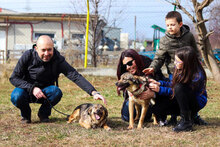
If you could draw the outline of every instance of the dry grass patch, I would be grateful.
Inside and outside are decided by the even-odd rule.
[[[13,106],[10,100],[10,94],[14,88],[6,79],[4,83],[0,83],[0,133],[0,146],[74,146],[118,146],[172,146],[219,146],[220,144],[219,139],[220,133],[220,93],[219,95],[220,85],[215,82],[211,79],[208,80],[208,88],[207,88],[209,97],[207,106],[199,114],[210,124],[207,126],[195,126],[195,131],[191,132],[176,133],[172,132],[172,127],[162,127],[154,126],[150,123],[146,123],[144,128],[140,130],[127,130],[128,123],[121,120],[120,115],[120,111],[123,100],[122,96],[117,96],[116,88],[115,86],[116,78],[112,77],[105,77],[85,76],[105,97],[108,103],[107,108],[109,112],[109,119],[108,123],[112,130],[108,132],[102,129],[95,129],[87,130],[84,128],[80,127],[78,123],[66,124],[66,117],[52,110],[51,123],[39,123],[37,113],[40,106],[39,104],[31,104],[32,112],[32,124],[20,124],[20,113],[18,109]],[[59,84],[64,94],[62,100],[55,107],[59,110],[70,115],[77,105],[88,102],[97,103],[103,103],[100,101],[96,101],[70,81],[63,76],[61,76],[59,80]]]

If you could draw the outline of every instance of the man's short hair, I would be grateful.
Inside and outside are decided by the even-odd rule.
[[[172,18],[176,18],[176,19],[178,23],[182,22],[182,17],[180,13],[176,11],[172,11],[168,12],[168,13],[165,18],[167,19]]]

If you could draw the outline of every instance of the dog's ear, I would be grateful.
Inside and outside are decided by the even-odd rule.
[[[136,74],[131,80],[133,83],[140,84],[140,80],[138,75],[137,77]]]
[[[91,116],[92,111],[92,107],[89,107],[87,111],[89,116],[90,114]]]

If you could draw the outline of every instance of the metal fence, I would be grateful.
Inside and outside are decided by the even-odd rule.
[[[159,45],[158,43],[160,38],[164,35],[165,27],[165,17],[168,12],[173,10],[174,6],[162,0],[158,1],[152,0],[145,1],[141,0],[131,1],[133,0],[123,0],[119,1],[112,1],[111,8],[111,12],[108,18],[101,10],[99,13],[106,22],[106,27],[102,31],[102,37],[97,48],[98,59],[98,65],[111,65],[116,66],[121,51],[130,48],[136,50],[144,55],[155,52],[146,53],[143,51],[155,51]],[[85,35],[85,24],[86,20],[82,21],[70,21],[70,17],[63,21],[62,18],[67,16],[62,15],[60,21],[46,20],[40,20],[36,21],[30,20],[8,20],[9,24],[3,21],[0,21],[0,38],[6,36],[4,41],[0,40],[0,62],[3,63],[8,57],[9,61],[16,60],[20,57],[24,50],[30,49],[40,35],[45,34],[50,36],[53,38],[55,46],[66,58],[70,64],[76,64],[76,66],[83,67],[84,61]],[[181,12],[184,24],[189,24],[190,20]],[[88,64],[91,64],[91,53],[88,56]],[[8,49],[6,50],[2,49],[2,41]],[[92,40],[92,36],[89,35],[90,41]],[[153,58],[153,54],[148,55]],[[106,8],[110,8],[107,5]]]

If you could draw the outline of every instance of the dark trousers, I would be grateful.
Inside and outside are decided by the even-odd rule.
[[[166,118],[167,115],[179,115],[180,113],[179,105],[178,104],[176,99],[175,98],[171,99],[171,97],[167,96],[157,96],[155,102],[156,100],[156,104],[152,107],[152,111],[158,118]],[[162,120],[164,121],[166,119]]]
[[[178,103],[180,110],[181,113],[185,112],[189,112],[189,111],[193,114],[197,113],[200,109],[196,98],[195,94],[192,89],[188,84],[183,84],[179,83],[177,84],[176,84],[174,88],[175,96],[176,99]]]
[[[161,117],[168,115],[180,115],[180,113],[187,112],[191,111],[192,115],[196,115],[196,113],[200,110],[195,94],[189,85],[185,84],[176,84],[176,85],[174,88],[175,94],[174,98],[172,98],[169,96],[157,96],[156,100],[156,104],[152,107],[152,111],[156,116]]]

